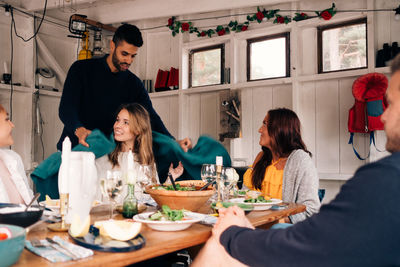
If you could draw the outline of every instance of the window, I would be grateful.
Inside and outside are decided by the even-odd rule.
[[[277,34],[279,35],[266,36],[247,40],[247,81],[284,77],[290,77],[290,66],[289,33]]]
[[[189,64],[190,68],[189,77],[189,86],[191,87],[212,85],[221,84],[224,82],[224,45],[218,45],[192,50],[190,51]]]
[[[321,27],[318,28],[318,63],[319,73],[363,68],[367,68],[367,28],[366,19],[362,19],[339,24]]]

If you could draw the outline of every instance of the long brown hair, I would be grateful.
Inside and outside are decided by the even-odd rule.
[[[252,183],[255,188],[261,190],[262,183],[264,178],[266,169],[272,162],[272,155],[275,154],[280,158],[289,156],[291,152],[298,149],[302,149],[311,156],[312,154],[307,149],[301,137],[301,126],[300,121],[295,112],[289,109],[283,108],[279,108],[277,109],[269,110],[267,114],[267,126],[268,134],[271,139],[271,146],[272,152],[269,148],[262,146],[263,155],[262,156],[253,167],[252,178]]]
[[[116,113],[118,115],[120,111],[124,109],[128,111],[129,115],[129,125],[131,133],[134,135],[134,150],[133,152],[137,154],[138,158],[138,162],[142,165],[154,166],[154,157],[152,147],[152,133],[149,115],[147,111],[144,107],[139,104],[135,103],[129,104],[124,104],[119,107]],[[116,141],[116,147],[113,152],[108,155],[109,159],[114,167],[119,165],[118,160],[118,156],[122,149],[122,142]]]

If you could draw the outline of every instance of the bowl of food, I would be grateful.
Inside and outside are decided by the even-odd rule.
[[[184,209],[190,211],[195,211],[199,210],[214,193],[214,189],[210,186],[202,191],[197,191],[201,188],[207,183],[199,180],[189,180],[187,181],[182,181],[176,182],[177,190],[173,189],[172,185],[151,185],[146,187],[146,191],[157,203],[161,208],[164,204],[168,206],[172,209]]]
[[[140,214],[135,215],[133,218],[135,221],[147,224],[151,228],[158,231],[180,231],[189,228],[192,224],[200,221],[204,218],[203,214],[187,211],[182,209],[180,210],[176,210],[172,209],[166,205],[163,205],[161,210],[154,212],[148,212]]]
[[[26,235],[26,230],[23,228],[18,226],[6,224],[0,224],[0,256],[1,262],[0,266],[10,266],[17,262],[24,248],[25,241]]]
[[[25,205],[6,203],[0,203],[0,223],[4,224],[8,224],[17,225],[23,227],[27,227],[38,221],[42,215],[44,210],[44,206],[40,205],[33,205],[25,212],[26,207]]]

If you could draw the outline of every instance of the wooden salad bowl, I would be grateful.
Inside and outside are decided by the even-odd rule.
[[[153,189],[154,185],[150,185],[146,187],[146,191],[157,203],[160,207],[163,205],[168,205],[172,209],[183,209],[195,212],[199,210],[214,193],[215,190],[210,186],[202,191],[178,191],[165,190]],[[180,181],[175,183],[184,186],[195,186],[197,190],[198,190],[207,183],[199,180],[189,180],[185,181]]]

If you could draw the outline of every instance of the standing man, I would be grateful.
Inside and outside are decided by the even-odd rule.
[[[136,26],[128,24],[124,24],[117,29],[110,43],[110,54],[100,58],[77,61],[70,67],[64,86],[59,108],[59,117],[64,124],[64,128],[61,136],[57,144],[57,148],[61,150],[62,142],[67,135],[70,139],[73,147],[79,143],[88,147],[86,139],[93,129],[100,129],[107,137],[111,134],[116,115],[115,112],[120,105],[124,103],[140,103],[149,113],[151,122],[152,130],[172,137],[164,125],[161,119],[154,109],[148,94],[139,78],[134,74],[128,70],[143,43],[141,32]],[[191,147],[191,143],[190,139],[186,138],[178,142],[185,152]]]
[[[303,266],[307,267],[320,266],[357,266],[361,267],[372,266],[400,266],[400,260],[400,207],[400,75],[400,54],[392,62],[392,75],[386,95],[388,106],[381,118],[387,138],[386,149],[393,154],[378,161],[360,167],[351,179],[342,186],[340,192],[332,202],[322,206],[319,213],[286,229],[275,229],[267,230],[255,229],[247,219],[241,209],[237,207],[221,210],[219,219],[214,227],[212,236],[197,257],[191,267],[206,266],[281,266]]]

